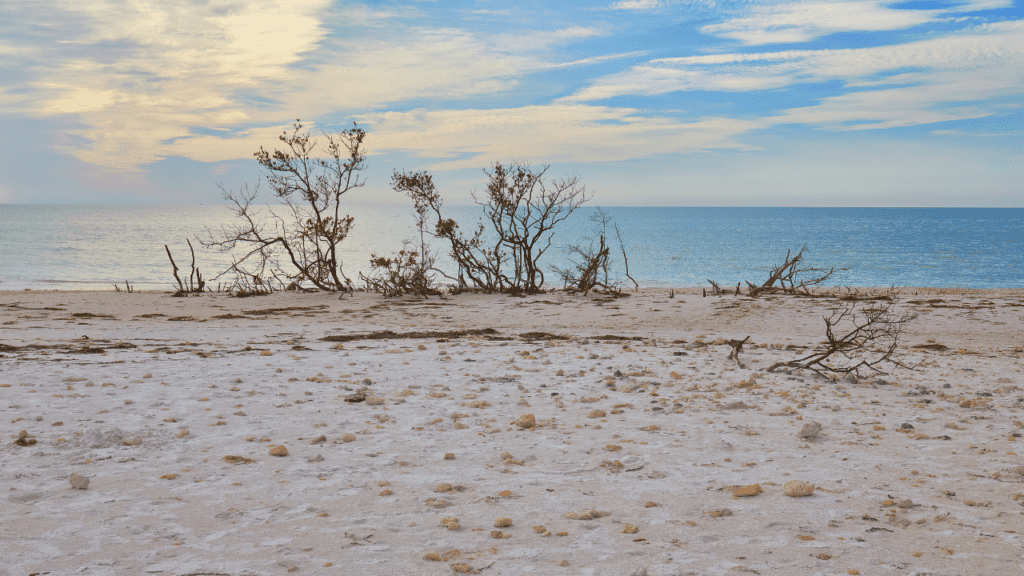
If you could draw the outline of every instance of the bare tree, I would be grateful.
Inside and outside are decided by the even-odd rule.
[[[552,244],[553,228],[589,199],[577,176],[544,182],[547,166],[535,171],[527,165],[515,163],[506,167],[497,162],[488,174],[489,180],[483,198],[473,194],[474,201],[481,206],[494,234],[490,236],[481,220],[471,236],[464,236],[455,221],[442,215],[443,202],[427,172],[410,173],[394,172],[392,187],[412,197],[417,204],[432,212],[435,222],[433,235],[448,241],[451,247],[450,255],[459,267],[458,278],[449,278],[458,282],[458,288],[472,286],[490,292],[539,293],[544,285],[544,276],[539,260]]]
[[[355,125],[336,134],[323,133],[326,143],[322,151],[317,151],[318,141],[302,130],[303,125],[297,120],[291,133],[285,131],[279,138],[285,149],[266,150],[262,147],[254,155],[263,168],[272,193],[283,206],[282,210],[269,209],[265,218],[253,204],[259,192],[259,183],[251,189],[247,185],[236,192],[221,188],[223,197],[231,202],[239,222],[236,226],[222,229],[217,235],[208,230],[208,238],[202,241],[202,245],[233,253],[233,262],[224,273],[234,272],[238,286],[264,291],[307,280],[320,289],[327,291],[351,291],[351,282],[343,273],[339,247],[351,230],[353,218],[341,212],[341,199],[344,194],[365,184],[358,174],[365,168],[365,153],[362,146],[366,133]]]
[[[760,285],[756,285],[748,281],[749,295],[755,297],[765,293],[780,293],[808,296],[812,295],[810,289],[821,285],[837,271],[845,271],[850,268],[839,268],[831,267],[827,269],[803,265],[803,256],[807,249],[805,245],[794,256],[789,249],[783,263],[772,269],[767,280]],[[716,287],[716,294],[720,291]]]
[[[781,368],[808,369],[820,375],[831,373],[860,375],[864,372],[884,374],[881,366],[887,365],[908,368],[896,354],[905,325],[916,318],[916,314],[895,311],[898,298],[894,297],[886,301],[874,301],[866,306],[855,300],[840,301],[828,316],[823,317],[826,329],[826,341],[817,347],[812,353],[801,358],[773,364],[767,371],[773,372]]]

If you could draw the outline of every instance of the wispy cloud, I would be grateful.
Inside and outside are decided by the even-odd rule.
[[[36,36],[29,44],[35,52],[21,61],[30,79],[24,84],[4,86],[7,103],[18,112],[36,116],[77,116],[88,128],[75,130],[92,145],[74,152],[80,159],[118,171],[131,171],[160,157],[159,142],[188,135],[189,127],[230,124],[251,120],[251,110],[233,98],[234,93],[256,89],[278,77],[317,45],[326,32],[317,19],[327,5],[326,0],[291,2],[213,2],[200,5],[92,0],[71,5],[56,2],[16,3],[8,5],[22,8],[20,25]],[[76,30],[50,26],[48,22],[62,22],[71,17],[79,20]],[[18,38],[16,31],[8,37]]]
[[[763,122],[725,118],[706,118],[693,121],[683,121],[669,117],[648,116],[635,109],[566,104],[487,110],[467,110],[388,112],[367,115],[362,118],[373,130],[374,149],[405,151],[419,157],[440,159],[430,167],[437,169],[452,169],[478,167],[499,160],[515,159],[540,163],[565,162],[605,162],[665,154],[696,152],[719,149],[744,149],[748,147],[735,141],[736,136],[764,126]]]
[[[252,134],[244,131],[224,139],[194,136],[191,128],[278,123],[282,115],[308,117],[383,108],[391,103],[421,99],[460,99],[512,90],[523,74],[572,64],[552,58],[551,49],[563,43],[599,35],[600,30],[581,26],[493,35],[461,29],[412,26],[391,20],[414,12],[381,11],[348,4],[333,12],[328,0],[221,2],[184,6],[159,2],[126,4],[113,0],[92,0],[77,4],[72,15],[83,23],[75,34],[46,24],[70,17],[65,3],[20,4],[19,17],[44,37],[23,44],[0,43],[0,53],[16,56],[31,73],[28,82],[2,87],[0,102],[7,109],[35,116],[74,116],[88,127],[75,132],[92,144],[74,152],[80,159],[118,171],[131,171],[172,153],[209,161],[235,157],[238,148],[232,141]],[[339,36],[327,33],[340,21],[356,34]],[[222,141],[220,153],[214,152],[217,139]]]
[[[662,0],[624,0],[610,4],[609,8],[615,10],[651,10],[661,8],[667,5],[669,3]]]
[[[788,2],[754,8],[746,14],[702,27],[701,31],[707,34],[736,40],[746,45],[805,42],[823,36],[839,32],[903,30],[932,21],[943,14],[943,10],[902,10],[889,7],[896,2],[871,0],[867,1],[839,1]]]
[[[992,113],[984,104],[987,100],[1024,93],[1024,22],[1004,22],[978,26],[956,34],[897,45],[858,49],[738,53],[654,60],[621,73],[604,77],[565,101],[594,101],[625,95],[654,95],[680,91],[706,90],[740,92],[776,89],[804,83],[817,83],[840,80],[851,93],[824,99],[820,104],[788,111],[776,121],[808,123],[837,128],[881,128],[976,117]],[[971,103],[977,107],[965,108],[963,103]]]

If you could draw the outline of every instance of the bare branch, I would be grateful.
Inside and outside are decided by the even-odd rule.
[[[850,268],[839,268],[831,267],[827,269],[810,266],[802,266],[804,254],[807,250],[805,245],[794,255],[788,250],[783,263],[772,269],[767,280],[758,286],[747,281],[749,295],[755,297],[768,293],[780,293],[803,296],[812,296],[811,288],[822,285],[838,271],[846,271]]]
[[[773,364],[767,371],[772,372],[782,368],[808,369],[820,375],[828,373],[861,375],[866,372],[884,374],[882,367],[886,365],[907,368],[897,351],[905,324],[917,318],[916,314],[895,311],[895,307],[899,299],[894,297],[886,301],[873,301],[865,306],[857,300],[840,300],[829,316],[825,316],[826,341],[815,349],[812,353],[801,358]]]
[[[741,362],[739,357],[742,350],[743,345],[749,340],[750,336],[749,335],[742,340],[731,339],[726,342],[731,346],[732,350],[730,353],[730,359],[734,360],[740,369],[746,369],[745,365]]]

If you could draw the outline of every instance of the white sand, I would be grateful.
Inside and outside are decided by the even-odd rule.
[[[824,300],[720,298],[650,289],[620,301],[555,293],[526,298],[468,295],[443,299],[388,301],[372,295],[284,294],[242,300],[215,295],[178,299],[163,294],[0,292],[0,403],[4,426],[0,458],[0,574],[374,574],[440,574],[481,569],[483,574],[892,574],[1019,574],[1024,560],[1024,462],[1022,366],[1024,291],[908,290],[905,307],[922,315],[907,331],[907,361],[923,366],[857,382],[833,382],[810,374],[763,373],[772,362],[798,356],[775,345],[812,346],[823,339]],[[324,342],[327,335],[492,328],[491,336]],[[747,336],[770,347],[744,350],[745,370],[728,359],[729,346],[694,344]],[[793,479],[819,486],[811,497],[787,498],[782,486]],[[364,381],[383,405],[344,402]],[[797,434],[810,421],[821,423],[824,436],[808,441]],[[764,492],[736,499],[730,487],[759,483]],[[569,336],[571,340],[522,340],[530,330]],[[522,414],[535,414],[537,427],[524,431],[511,424]],[[598,519],[569,519],[567,512],[607,511]],[[86,490],[71,489],[72,472],[90,479]],[[25,447],[13,444],[23,429],[38,443]],[[946,351],[911,349],[930,340],[948,347]],[[252,464],[229,464],[227,454],[251,458]],[[439,523],[454,516],[462,528],[450,531]],[[287,446],[288,457],[269,456],[275,445]],[[464,487],[462,491],[434,492],[441,483]],[[598,340],[605,335],[643,338],[635,341]],[[494,528],[498,517],[512,518],[511,527]],[[738,400],[753,408],[724,409]],[[756,387],[735,387],[755,376]],[[907,499],[909,508],[883,504]],[[431,551],[447,560],[424,560]]]

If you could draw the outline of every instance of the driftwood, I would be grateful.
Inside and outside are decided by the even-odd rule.
[[[779,293],[804,296],[812,296],[811,288],[820,286],[838,271],[846,271],[850,268],[839,268],[831,267],[827,269],[810,266],[802,266],[806,246],[804,246],[794,256],[789,249],[783,263],[772,269],[768,278],[760,286],[747,281],[749,296],[756,297],[764,294]]]
[[[745,369],[745,365],[740,361],[739,356],[742,350],[743,344],[749,340],[750,336],[749,335],[742,340],[731,339],[726,342],[732,347],[732,351],[730,353],[730,359],[734,360],[740,368]]]
[[[639,287],[638,282],[629,274],[628,258],[617,222],[614,227],[623,257],[626,277],[634,283],[635,291],[638,291]]]
[[[823,376],[827,373],[859,375],[863,372],[886,374],[880,367],[887,364],[909,369],[896,354],[904,326],[918,315],[894,311],[897,298],[893,297],[890,301],[877,301],[862,307],[858,301],[843,301],[834,308],[829,316],[823,317],[826,329],[826,341],[820,345],[810,354],[801,358],[773,364],[767,371],[773,372],[781,368],[807,369]]]
[[[182,281],[178,274],[179,269],[174,261],[168,246],[164,246],[173,268],[172,273],[178,285],[178,289],[173,296],[183,296],[190,293],[200,293],[204,291],[205,287],[205,282],[199,270],[195,265],[195,257],[194,250],[189,240],[187,240],[191,254],[191,272],[186,281]]]

